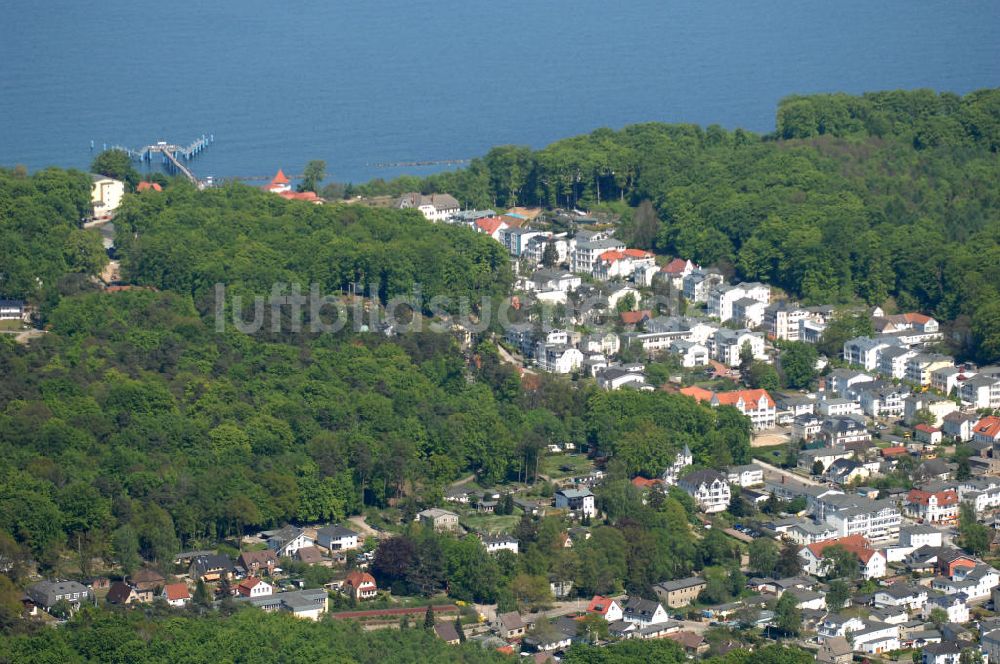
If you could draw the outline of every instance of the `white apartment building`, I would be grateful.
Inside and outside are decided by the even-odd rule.
[[[692,496],[701,509],[708,514],[726,510],[731,502],[731,491],[728,483],[723,475],[713,470],[701,470],[690,473],[679,479],[678,486]]]

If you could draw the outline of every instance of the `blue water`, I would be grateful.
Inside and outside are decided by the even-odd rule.
[[[137,146],[164,139],[182,144],[211,131],[217,142],[192,164],[198,176],[248,176],[269,174],[279,167],[296,174],[309,159],[326,159],[331,178],[350,182],[436,168],[376,168],[373,163],[464,158],[480,155],[495,144],[516,143],[537,146],[599,127],[650,121],[713,123],[765,132],[773,129],[776,102],[786,94],[927,87],[960,93],[1000,85],[1000,4],[994,0],[834,0],[575,0],[453,0],[303,1],[241,0],[138,2],[132,0],[8,2],[0,26],[0,164],[86,166],[92,157],[90,142]]]

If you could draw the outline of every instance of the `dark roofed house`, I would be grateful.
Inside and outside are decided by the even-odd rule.
[[[527,627],[520,614],[516,612],[510,612],[501,614],[497,617],[497,629],[501,637],[508,640],[521,637],[525,634]]]
[[[152,591],[139,591],[132,586],[122,581],[117,581],[112,583],[106,596],[106,601],[113,604],[125,605],[137,603],[146,603],[153,601],[153,595]]]
[[[660,583],[654,586],[654,590],[660,599],[670,608],[678,608],[692,603],[706,586],[705,580],[700,577],[694,576],[687,578]]]
[[[165,583],[165,578],[160,573],[153,569],[147,568],[143,568],[130,575],[129,580],[131,584],[141,591],[154,591]]]
[[[43,580],[27,587],[25,591],[27,595],[35,604],[49,610],[59,601],[65,601],[72,606],[78,606],[90,597],[90,589],[75,581],[59,580],[52,581],[48,580]]]
[[[209,582],[218,581],[223,578],[230,578],[235,570],[233,563],[227,555],[223,554],[210,554],[195,557],[192,561],[189,571],[190,576],[194,579]]]
[[[359,545],[359,533],[339,525],[330,525],[319,529],[317,532],[317,544],[331,551],[356,549]]]
[[[458,645],[461,640],[455,625],[451,622],[443,622],[434,625],[434,631],[437,636],[450,645]]]
[[[321,564],[325,561],[319,548],[315,546],[307,546],[297,550],[295,556],[299,561],[309,565],[317,564]]]
[[[271,575],[277,565],[277,557],[273,550],[268,549],[261,551],[243,551],[237,561],[237,563],[249,576],[259,576],[264,573]]]

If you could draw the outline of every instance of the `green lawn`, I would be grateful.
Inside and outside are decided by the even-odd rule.
[[[18,320],[2,320],[0,323],[0,330],[9,331],[19,331],[27,328],[22,321]]]
[[[469,529],[481,532],[509,532],[521,519],[520,511],[517,509],[515,514],[507,515],[474,514],[460,517],[460,524]]]
[[[778,465],[785,459],[787,448],[787,444],[780,444],[778,445],[752,448],[751,453],[753,457],[772,464]]]
[[[583,454],[552,454],[542,457],[539,468],[539,473],[553,479],[559,479],[567,477],[588,475],[594,470],[595,466],[593,462]]]

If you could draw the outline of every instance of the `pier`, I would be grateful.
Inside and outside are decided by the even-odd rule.
[[[116,145],[111,147],[111,149],[123,151],[134,161],[151,163],[155,154],[160,154],[165,168],[168,172],[181,174],[197,186],[201,184],[195,175],[185,162],[189,162],[214,142],[214,134],[203,135],[188,145],[183,146],[162,141],[137,149]]]

